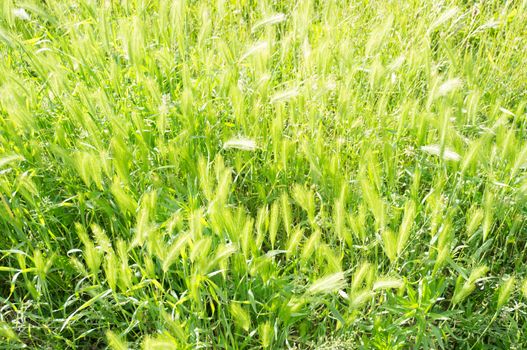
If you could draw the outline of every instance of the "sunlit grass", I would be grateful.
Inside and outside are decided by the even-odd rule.
[[[492,348],[519,349],[527,347],[527,270],[524,259],[527,242],[527,1],[316,1],[64,0],[30,1],[2,0],[0,8],[0,348],[223,349],[283,348],[466,349]]]

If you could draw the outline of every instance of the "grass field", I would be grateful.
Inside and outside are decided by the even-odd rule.
[[[267,1],[245,0],[192,1],[188,0],[0,0],[0,349],[286,349],[527,349],[527,0],[489,0],[409,1],[339,0]]]

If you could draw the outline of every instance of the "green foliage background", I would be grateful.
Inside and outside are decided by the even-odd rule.
[[[0,8],[0,348],[87,349],[103,348],[122,349],[374,348],[519,349],[527,346],[525,263],[527,170],[527,1],[319,1],[63,0],[1,1]]]

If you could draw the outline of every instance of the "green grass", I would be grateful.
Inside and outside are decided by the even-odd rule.
[[[527,1],[402,1],[108,0],[1,0],[0,11],[0,348],[79,349],[253,349],[257,348],[400,349],[527,349],[527,50]]]

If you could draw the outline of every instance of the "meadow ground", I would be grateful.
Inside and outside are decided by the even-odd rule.
[[[527,0],[374,1],[138,0],[1,0],[0,11],[0,348],[77,349],[253,349],[257,348],[398,349],[527,349],[527,226]]]

